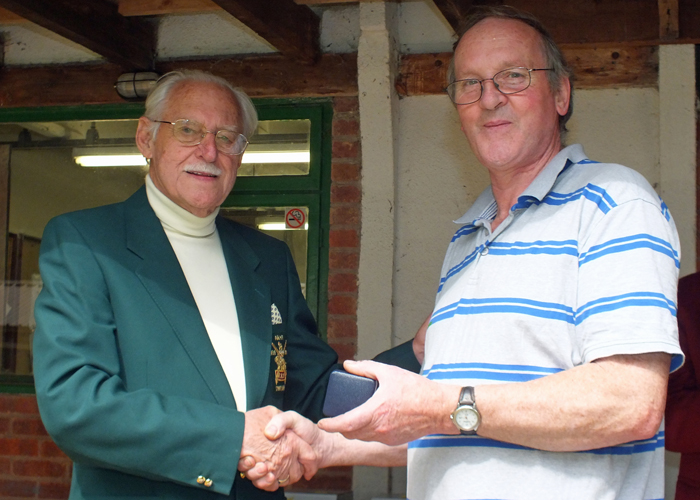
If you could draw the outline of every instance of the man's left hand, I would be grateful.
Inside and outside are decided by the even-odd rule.
[[[373,396],[361,406],[337,417],[320,420],[318,427],[328,432],[339,432],[349,439],[359,439],[365,441],[376,441],[390,445],[400,445],[432,433],[457,434],[457,429],[451,422],[449,416],[456,406],[460,390],[458,386],[442,384],[430,381],[424,377],[396,367],[370,361],[345,361],[344,368],[349,372],[374,379],[379,382],[379,387]]]

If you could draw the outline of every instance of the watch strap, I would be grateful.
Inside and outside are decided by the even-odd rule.
[[[470,386],[466,386],[461,389],[458,402],[458,406],[470,406],[478,413],[475,400],[474,387]],[[477,434],[477,430],[464,430],[460,429],[460,434],[465,435],[472,436]]]
[[[467,386],[462,388],[458,401],[458,405],[470,405],[476,408],[476,404],[475,400],[474,389],[472,386]]]

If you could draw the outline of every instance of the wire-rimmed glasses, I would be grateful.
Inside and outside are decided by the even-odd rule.
[[[200,144],[208,133],[215,135],[215,142],[217,150],[224,154],[237,156],[243,154],[247,147],[248,141],[244,135],[234,131],[223,129],[216,131],[210,131],[202,124],[193,120],[183,119],[179,119],[173,122],[161,120],[153,120],[151,121],[172,125],[173,136],[181,143],[185,145],[192,146]]]
[[[514,94],[526,90],[531,84],[531,73],[534,71],[552,71],[554,68],[536,68],[514,67],[502,70],[497,73],[491,78],[481,80],[473,78],[457,80],[449,84],[445,89],[453,103],[460,105],[471,104],[480,100],[483,94],[483,82],[491,80],[498,91],[505,95]]]

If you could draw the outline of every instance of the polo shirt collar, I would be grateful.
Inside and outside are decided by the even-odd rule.
[[[521,204],[528,205],[535,201],[539,204],[551,190],[558,176],[569,163],[577,163],[587,158],[580,144],[575,144],[562,149],[544,168],[518,198],[518,203],[511,210]],[[497,208],[490,184],[481,194],[476,201],[465,214],[454,222],[460,224],[474,224],[479,220],[491,220],[495,217]]]

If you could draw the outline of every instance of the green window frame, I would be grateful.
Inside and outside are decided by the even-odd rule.
[[[310,167],[308,175],[294,176],[239,177],[232,192],[221,207],[244,207],[267,206],[285,207],[300,206],[308,207],[308,244],[307,257],[306,300],[317,322],[320,336],[326,341],[328,264],[329,252],[328,243],[330,208],[330,189],[332,150],[332,124],[333,108],[330,99],[253,99],[260,121],[306,119],[310,120]],[[124,103],[120,104],[26,108],[0,108],[0,122],[35,122],[85,120],[135,119],[143,115],[144,103]],[[34,393],[34,384],[32,375],[0,374],[0,393]]]

